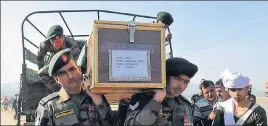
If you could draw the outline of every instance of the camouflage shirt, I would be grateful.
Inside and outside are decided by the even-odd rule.
[[[103,97],[103,103],[100,103],[102,104],[95,106],[91,98],[83,91],[79,95],[78,97],[72,97],[62,88],[60,91],[49,95],[41,100],[38,107],[36,111],[36,119],[35,124],[38,125],[98,125],[96,126],[103,125],[112,125],[113,123],[112,112],[110,107],[109,104],[104,96]]]
[[[130,101],[125,122],[125,125],[129,126],[130,125],[161,125],[176,126],[191,125],[191,105],[189,101],[185,98],[181,96],[174,98],[165,98],[162,103],[160,103],[152,99],[152,97],[142,93],[137,94],[133,95]]]
[[[75,60],[77,60],[78,57],[80,53],[79,45],[78,45],[77,41],[71,38],[65,37],[63,45],[59,50],[55,49],[51,42],[48,40],[40,43],[39,49],[37,55],[38,64],[38,68],[41,69],[45,64],[45,54],[46,56],[49,51],[52,55],[53,55],[59,51],[63,50],[64,49],[68,48],[72,49],[72,55],[73,55]]]

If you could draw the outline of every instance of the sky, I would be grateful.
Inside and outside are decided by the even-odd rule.
[[[198,73],[191,79],[192,85],[185,91],[194,90],[198,93],[197,85],[202,78],[215,82],[220,76],[220,72],[227,68],[234,72],[239,72],[249,77],[253,86],[253,93],[264,94],[264,83],[268,76],[268,34],[268,2],[238,1],[188,1],[152,1],[148,2],[136,1],[127,2],[119,1],[103,1],[99,2],[91,1],[33,1],[28,2],[24,1],[1,1],[1,84],[13,82],[19,82],[19,78],[21,73],[22,55],[21,24],[26,15],[34,11],[57,10],[68,10],[97,9],[123,12],[154,16],[160,11],[166,11],[173,14],[174,22],[171,26],[173,51],[175,57],[182,57],[197,65],[199,69]],[[72,30],[73,34],[89,34],[92,27],[93,20],[97,18],[96,14],[84,13],[73,13],[69,14],[62,14]],[[58,14],[50,14],[46,15],[43,14],[39,15],[33,15],[29,18],[45,35],[51,25],[58,24],[62,25],[66,34],[69,34],[64,26],[63,22]],[[25,22],[25,36],[37,45],[44,39],[35,29],[31,28],[29,24]],[[109,20],[130,21],[132,17],[116,15],[101,14],[101,19]],[[37,49],[26,43],[27,48],[36,53]],[[26,61],[28,67],[36,70],[37,67]],[[143,20],[137,17],[137,21],[152,22],[152,20]]]

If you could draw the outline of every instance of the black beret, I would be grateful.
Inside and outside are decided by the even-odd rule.
[[[68,48],[63,50],[62,50],[58,52],[51,58],[49,66],[48,72],[50,76],[54,75],[58,70],[64,66],[69,63],[69,62],[72,58],[71,51],[72,50]]]
[[[194,64],[183,58],[175,57],[174,58],[170,58],[166,60],[166,76],[179,76],[183,74],[189,77],[190,78],[191,78],[197,73],[198,69],[198,67]]]
[[[63,28],[59,25],[54,25],[52,26],[51,26],[47,34],[47,39],[53,38],[54,36],[58,35],[62,35],[63,33]]]
[[[167,25],[171,25],[173,22],[173,18],[171,14],[167,12],[159,12],[157,15],[157,19],[163,23]]]

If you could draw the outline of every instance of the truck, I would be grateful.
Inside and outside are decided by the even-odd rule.
[[[132,17],[132,21],[136,21],[136,17],[150,19],[153,23],[158,17],[127,13],[120,12],[105,10],[54,10],[50,11],[39,11],[33,12],[27,15],[24,19],[21,26],[22,48],[23,52],[22,72],[20,76],[20,83],[19,96],[17,101],[18,113],[18,118],[17,125],[21,125],[21,117],[22,115],[26,116],[26,125],[35,122],[35,112],[38,106],[38,102],[43,98],[53,92],[57,92],[57,90],[53,90],[48,88],[42,81],[38,76],[37,71],[27,66],[29,62],[37,66],[37,56],[32,49],[25,47],[26,43],[31,44],[34,48],[38,49],[39,47],[26,36],[25,31],[25,26],[26,22],[40,34],[46,39],[46,35],[32,22],[28,19],[34,15],[49,14],[57,14],[61,18],[68,30],[69,36],[65,30],[66,37],[71,37],[76,40],[80,37],[87,37],[90,35],[81,33],[77,34],[72,34],[75,33],[71,30],[64,17],[63,14],[70,13],[76,14],[83,13],[96,13],[96,20],[100,20],[100,14],[109,14],[122,15]],[[166,40],[166,47],[170,47],[166,57],[173,57],[172,47],[171,42],[171,38]],[[48,53],[45,58],[45,64],[48,64],[52,55]],[[114,103],[110,103],[112,109],[116,111],[117,105],[118,107],[119,102]],[[80,40],[79,42],[79,46],[81,49],[88,40]],[[168,35],[171,35],[169,27],[167,27]]]

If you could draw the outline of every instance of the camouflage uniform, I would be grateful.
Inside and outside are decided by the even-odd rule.
[[[65,37],[63,44],[61,47],[62,48],[56,49],[52,44],[51,39],[57,36],[59,36],[63,35],[63,28],[59,25],[53,25],[49,30],[47,34],[47,38],[42,42],[40,44],[37,56],[38,64],[38,69],[41,69],[45,64],[44,59],[47,54],[47,52],[50,52],[52,56],[53,55],[58,52],[64,49],[69,48],[72,50],[72,54],[75,60],[77,60],[78,57],[80,52],[79,46],[77,41],[71,38]]]
[[[53,93],[42,99],[39,103],[39,105],[36,111],[36,122],[35,120],[36,125],[106,125],[111,125],[113,124],[112,113],[111,109],[109,106],[109,104],[104,96],[103,95],[103,100],[102,104],[95,106],[91,98],[83,91],[78,95],[76,95],[70,96],[63,88],[58,92]]]
[[[48,75],[48,65],[45,64],[45,57],[49,51],[51,58],[55,53],[56,53],[64,49],[69,48],[72,50],[72,54],[74,59],[77,60],[77,59],[79,55],[80,51],[78,43],[80,41],[77,41],[71,38],[65,37],[63,44],[59,49],[54,48],[54,47],[51,42],[51,38],[52,38],[58,35],[63,35],[63,30],[61,26],[59,25],[53,25],[49,30],[47,34],[47,39],[40,43],[39,49],[37,54],[38,68],[39,69],[38,74],[41,79],[46,86],[50,91],[51,93],[54,92],[59,91],[60,87],[51,76]],[[48,63],[50,59],[49,59],[50,57],[48,57],[47,61]]]
[[[211,125],[212,123],[212,119],[211,121],[208,117],[212,111],[213,110],[213,106],[217,104],[217,103],[221,101],[220,100],[217,96],[215,100],[213,103],[214,104],[212,104],[205,99],[206,98],[203,98],[196,102],[194,106],[195,106],[194,109],[194,125],[203,126]]]
[[[129,105],[127,113],[127,117],[125,121],[125,125],[164,125],[175,126],[192,125],[192,107],[190,102],[184,97],[182,95],[172,98],[165,97],[161,103],[153,99],[154,95],[148,92],[146,93],[139,93],[132,96]],[[195,75],[198,70],[198,67],[187,60],[182,58],[170,58],[166,60],[166,78],[172,77],[178,77],[182,74],[191,78]],[[170,83],[168,78],[167,80],[167,87]]]
[[[132,96],[128,110],[127,114],[127,118],[125,122],[125,125],[129,126],[130,125],[162,125],[177,126],[190,125],[191,123],[191,103],[184,97],[180,95],[179,97],[175,97],[174,99],[166,98],[164,99],[162,103],[160,103],[152,99],[152,96],[143,93],[139,93]]]
[[[52,56],[53,55],[59,51],[62,51],[60,50],[68,48],[72,49],[72,54],[75,60],[77,60],[78,57],[80,53],[79,44],[78,46],[77,41],[71,38],[65,37],[62,47],[59,50],[55,49],[50,41],[51,40],[45,40],[45,41],[40,43],[40,45],[37,56],[38,64],[38,68],[41,69],[45,64],[44,60],[45,58],[45,54],[46,56],[47,52],[50,52]]]
[[[42,69],[41,68],[38,72],[38,74],[41,79],[49,91],[50,93],[57,92],[60,90],[61,86],[58,84],[57,83],[52,76],[49,76],[48,71],[48,69],[49,65],[44,66]]]

